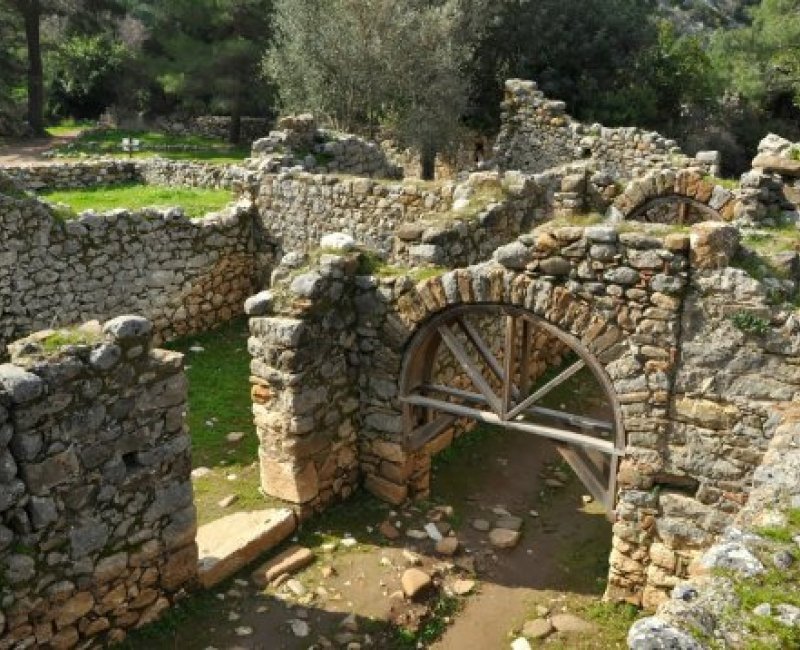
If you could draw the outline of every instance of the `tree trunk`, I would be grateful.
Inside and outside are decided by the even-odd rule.
[[[421,152],[421,176],[423,180],[434,180],[435,176],[436,148],[428,146],[424,146]]]
[[[40,21],[41,15],[40,0],[28,0],[18,5],[23,14],[25,26],[28,60],[28,69],[27,78],[28,92],[27,115],[28,122],[33,132],[37,135],[44,135],[44,122],[43,118],[44,104],[44,91],[43,70],[40,37]]]

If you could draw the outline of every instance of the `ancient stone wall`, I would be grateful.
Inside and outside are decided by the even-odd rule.
[[[125,638],[126,630],[155,620],[195,578],[197,568],[196,517],[190,480],[190,439],[184,423],[187,386],[180,354],[151,349],[152,325],[139,317],[120,317],[104,324],[57,334],[47,333],[14,343],[12,363],[0,365],[0,648],[43,647],[66,650],[86,641],[102,647]]]
[[[350,372],[358,375],[358,462],[365,487],[393,503],[427,494],[431,453],[443,447],[439,440],[420,450],[406,449],[403,437],[403,411],[398,398],[403,358],[411,337],[429,317],[455,305],[491,303],[521,306],[576,338],[597,358],[610,382],[628,445],[617,475],[619,489],[608,595],[653,607],[663,600],[702,550],[715,541],[747,499],[750,482],[770,439],[769,412],[775,403],[793,398],[800,386],[797,358],[800,346],[796,322],[783,311],[779,316],[769,305],[786,286],[757,282],[729,264],[739,247],[737,230],[720,222],[707,222],[693,227],[692,234],[649,235],[641,232],[618,232],[612,227],[544,227],[497,250],[494,262],[454,270],[418,283],[404,275],[357,276],[359,265],[352,253],[325,257],[323,266],[299,271],[259,306],[261,327],[279,328],[289,317],[297,328],[326,328],[325,341],[339,341]],[[259,375],[266,405],[281,422],[297,422],[295,402],[278,397],[288,380],[270,370]],[[296,440],[284,429],[283,462],[290,467],[304,468],[314,454],[305,448],[295,456],[291,450]],[[281,359],[286,350],[255,331],[260,358]],[[329,352],[315,353],[316,339],[298,343],[284,359],[324,357]],[[309,395],[325,385],[320,379],[301,385]],[[311,490],[300,501],[317,504],[318,491]],[[313,459],[317,468],[324,462],[324,454]],[[353,326],[351,304],[358,318]]]
[[[81,162],[57,162],[2,168],[2,172],[13,180],[21,189],[34,191],[89,188],[104,185],[141,182],[153,185],[158,185],[245,190],[254,182],[254,172],[242,166],[184,161],[174,161],[155,157],[150,159],[140,160],[103,159]]]
[[[242,203],[195,221],[185,217],[179,209],[129,211],[119,210],[101,216],[89,213],[65,222],[39,201],[0,195],[0,308],[0,354],[8,342],[39,329],[107,318],[125,313],[140,313],[152,319],[159,340],[206,330],[241,313],[243,300],[253,291],[257,273],[252,232],[253,219],[250,204]]]
[[[653,647],[679,647],[688,650],[702,650],[710,638],[727,648],[768,647],[789,647],[776,635],[780,630],[787,631],[800,625],[800,608],[790,602],[796,585],[790,572],[793,568],[797,536],[788,545],[786,538],[764,533],[782,530],[792,536],[789,513],[800,508],[800,407],[795,400],[770,411],[769,426],[770,441],[762,463],[754,473],[747,503],[718,541],[705,550],[689,568],[690,579],[677,584],[671,592],[671,598],[660,605],[655,615],[636,622],[629,632],[628,645],[633,650],[646,650]],[[771,571],[775,577],[785,573],[785,587],[773,577],[771,590],[762,590],[770,599],[758,603],[755,608],[746,606],[741,597],[741,588]]]
[[[176,118],[164,118],[157,120],[155,125],[158,130],[174,135],[199,136],[227,140],[229,136],[231,118],[227,116],[198,116],[184,119]],[[252,142],[268,134],[274,122],[273,118],[251,117],[241,117],[241,138],[243,142]]]
[[[567,115],[565,102],[548,99],[537,87],[536,82],[513,79],[506,82],[500,131],[494,149],[494,163],[502,169],[536,173],[574,160],[589,159],[596,161],[602,170],[622,179],[632,179],[654,169],[669,167],[700,166],[713,175],[718,174],[720,161],[717,152],[701,152],[692,160],[682,153],[676,142],[656,133],[633,127],[608,128],[598,124],[584,124]]]
[[[331,176],[290,171],[262,176],[255,197],[260,229],[276,242],[278,258],[289,251],[307,251],[315,247],[323,235],[340,231],[349,233],[363,244],[386,253],[391,250],[394,229],[402,223],[415,221],[425,214],[446,212],[451,208],[454,185],[449,183],[427,186],[413,183],[394,183],[380,182],[367,178]]]

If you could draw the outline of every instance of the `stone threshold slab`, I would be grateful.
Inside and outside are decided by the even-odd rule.
[[[197,540],[199,551],[198,577],[201,585],[205,588],[213,587],[236,573],[263,554],[276,546],[294,532],[297,526],[296,516],[290,508],[235,513],[204,525],[198,529]]]

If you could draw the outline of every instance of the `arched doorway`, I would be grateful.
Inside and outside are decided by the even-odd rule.
[[[452,307],[433,316],[414,335],[404,354],[400,386],[400,400],[402,404],[404,445],[411,452],[418,450],[458,421],[478,422],[549,438],[595,499],[603,504],[609,517],[614,516],[617,463],[625,448],[625,437],[612,384],[601,364],[580,341],[524,308],[507,305],[478,304]],[[576,380],[595,382],[595,401],[581,404],[579,400],[567,400],[571,404],[551,403],[547,398]]]
[[[710,220],[718,221],[722,218],[717,211],[705,204],[694,199],[676,194],[650,199],[631,212],[625,220],[635,220],[640,222],[687,226]]]

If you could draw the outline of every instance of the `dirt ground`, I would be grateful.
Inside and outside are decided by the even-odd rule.
[[[21,166],[35,164],[54,164],[61,161],[43,156],[45,152],[57,146],[69,143],[80,133],[80,129],[76,129],[74,134],[68,134],[63,136],[29,139],[0,141],[0,166]]]
[[[507,649],[525,622],[543,614],[569,611],[585,618],[602,596],[611,536],[610,524],[597,504],[584,502],[585,489],[561,462],[551,443],[525,433],[485,431],[467,435],[457,447],[444,452],[436,462],[431,501],[395,510],[369,496],[361,494],[310,523],[291,541],[313,548],[317,561],[277,589],[259,590],[251,583],[249,570],[212,592],[190,597],[162,623],[129,639],[129,648],[205,650],[293,650],[334,647],[395,649],[432,648],[438,650]],[[593,631],[566,636],[559,632],[531,645],[551,648],[623,648],[620,629],[589,621]],[[486,533],[473,529],[474,519],[494,520],[501,508],[524,519],[522,541],[512,550],[492,549]],[[452,558],[437,557],[432,539],[417,540],[405,534],[435,520],[453,525],[462,550]],[[400,576],[413,563],[433,577],[436,587],[426,602],[414,603],[402,599]],[[386,520],[396,525],[401,534],[395,541],[385,538],[377,529]],[[544,487],[543,478],[565,479],[563,487]],[[466,595],[452,594],[469,585],[475,583]]]

